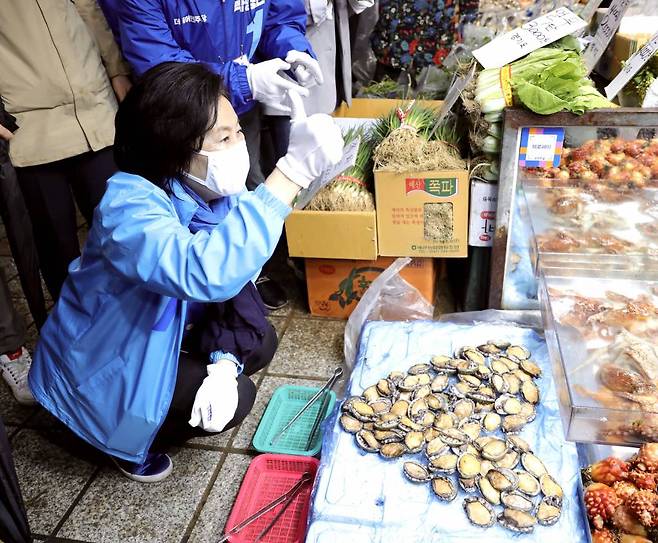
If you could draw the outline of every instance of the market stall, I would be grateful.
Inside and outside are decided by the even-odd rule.
[[[373,542],[546,540],[640,543],[658,541],[658,269],[658,109],[619,107],[619,96],[630,89],[647,105],[654,87],[653,59],[658,46],[658,28],[626,50],[624,63],[611,71],[610,49],[620,55],[615,35],[629,3],[617,2],[601,13],[593,1],[581,6],[510,4],[481,10],[479,22],[489,21],[495,35],[474,31],[477,20],[464,20],[464,34],[472,38],[441,69],[452,67],[451,84],[439,103],[401,102],[370,116],[367,101],[355,105],[360,112],[352,117],[344,106],[337,113],[360,146],[355,166],[334,181],[307,211],[294,213],[287,225],[290,255],[305,257],[311,313],[346,318],[346,365],[352,371],[343,394],[322,403],[307,420],[308,443],[321,444],[320,462],[304,467],[303,459],[288,478],[288,488],[310,471],[316,479],[295,510],[302,536],[283,540]],[[437,259],[466,259],[466,309],[488,295],[487,311],[447,315],[436,322],[429,311],[396,318],[380,307],[397,303],[401,311],[410,292],[433,303]],[[396,95],[384,85],[363,87],[363,96]],[[284,431],[293,409],[268,431]],[[405,268],[395,257],[414,257],[415,265]],[[389,280],[398,296],[382,300]],[[239,526],[238,514],[226,528]]]

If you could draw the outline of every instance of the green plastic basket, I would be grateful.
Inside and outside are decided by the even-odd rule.
[[[315,438],[307,450],[306,446],[313,426],[323,402],[323,396],[319,397],[295,423],[272,445],[272,439],[299,411],[319,389],[317,388],[288,385],[283,385],[275,391],[260,422],[253,439],[253,447],[260,452],[266,452],[295,455],[314,456],[319,453],[322,445],[322,426],[318,427]],[[329,391],[330,399],[324,412],[321,416],[323,420],[331,413],[336,401],[336,396],[333,391]]]

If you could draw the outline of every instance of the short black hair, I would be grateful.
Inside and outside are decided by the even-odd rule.
[[[142,176],[162,188],[167,188],[170,180],[188,170],[193,154],[201,149],[205,135],[215,124],[218,114],[218,100],[226,91],[220,77],[201,64],[189,63],[165,62],[151,68],[138,79],[119,106],[115,122],[114,158],[120,170]]]

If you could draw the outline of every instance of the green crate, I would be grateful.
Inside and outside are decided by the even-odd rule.
[[[288,385],[283,385],[275,391],[260,422],[253,439],[253,447],[260,452],[266,452],[295,455],[314,456],[319,453],[322,445],[322,426],[318,428],[315,439],[308,450],[306,447],[312,428],[323,402],[323,396],[319,397],[293,425],[272,445],[272,439],[299,411],[319,389],[317,388]],[[330,399],[322,416],[324,420],[333,410],[337,398],[333,391],[329,391]]]

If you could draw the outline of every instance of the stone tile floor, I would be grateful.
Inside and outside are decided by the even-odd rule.
[[[241,426],[221,435],[195,439],[173,453],[174,472],[167,480],[159,484],[145,485],[127,480],[94,451],[77,443],[72,445],[52,427],[50,415],[40,408],[23,408],[16,403],[4,381],[0,381],[0,413],[10,436],[17,472],[35,540],[122,543],[214,542],[220,537],[243,476],[251,460],[258,453],[250,446],[253,434],[274,390],[282,384],[316,385],[326,379],[342,361],[343,321],[311,318],[306,311],[303,286],[281,265],[274,274],[281,279],[285,278],[291,301],[288,307],[269,316],[278,333],[280,345],[275,358],[269,367],[252,377],[258,388],[257,400],[253,410]],[[27,344],[33,350],[38,334],[27,308],[3,230],[0,224],[0,260],[17,309],[28,325]]]
[[[23,408],[15,402],[4,382],[0,380],[0,412],[10,436],[18,476],[35,540],[59,542],[138,543],[211,543],[219,539],[248,465],[257,452],[250,446],[253,434],[274,390],[282,384],[316,385],[327,379],[343,359],[342,353],[344,321],[310,317],[306,308],[304,287],[284,265],[279,265],[272,275],[285,282],[291,302],[287,308],[272,314],[270,318],[277,330],[280,343],[276,356],[268,367],[252,377],[258,388],[255,407],[242,425],[225,434],[193,440],[172,454],[174,465],[173,474],[163,483],[147,485],[127,480],[93,450],[81,443],[73,443],[53,428],[51,416],[40,408]],[[0,259],[16,305],[28,324],[27,346],[33,350],[38,334],[27,309],[2,227],[0,224]]]

